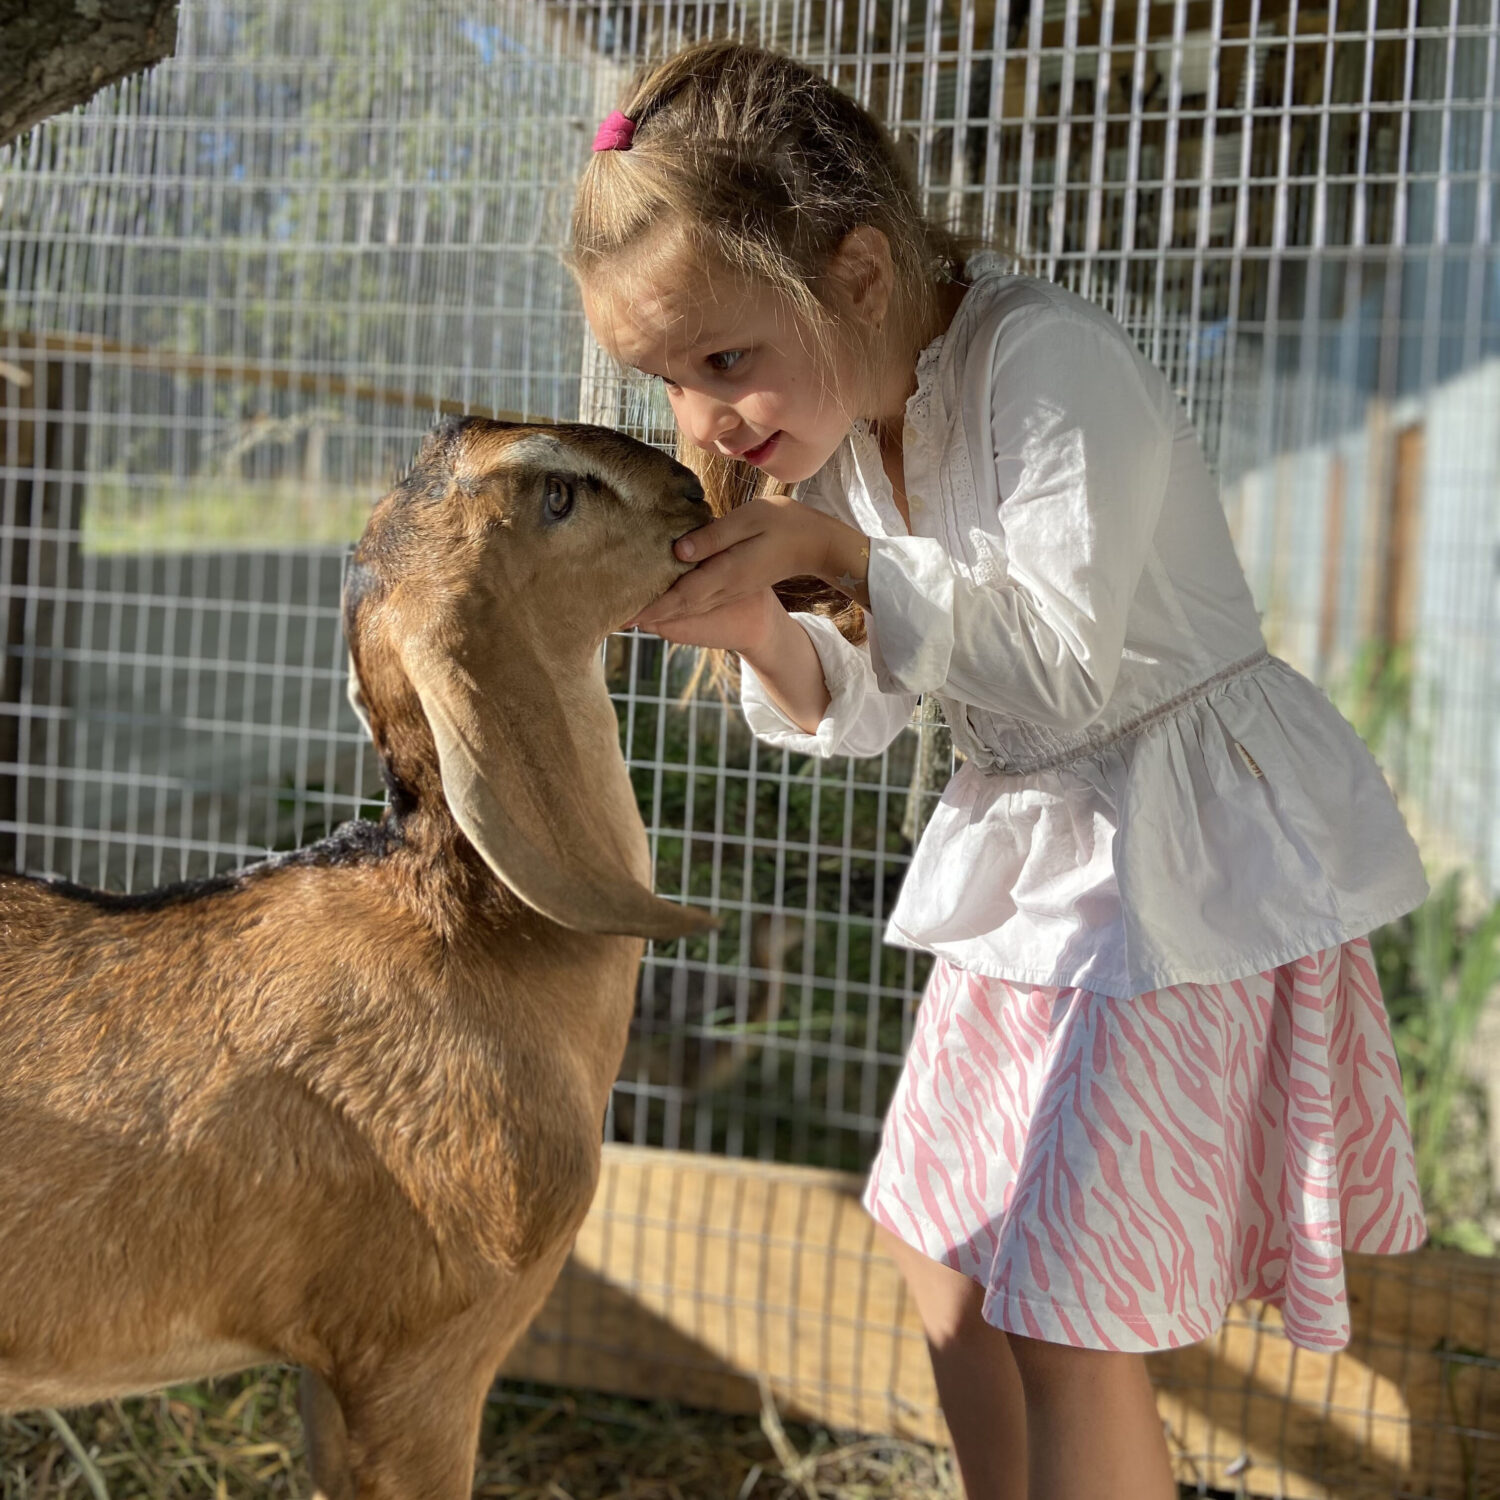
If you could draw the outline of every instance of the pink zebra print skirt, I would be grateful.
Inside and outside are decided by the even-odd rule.
[[[1349,1341],[1343,1252],[1401,1253],[1418,1247],[1426,1233],[1399,1072],[1369,945],[1364,938],[1241,981],[1164,989],[1120,1001],[1080,990],[1038,988],[976,975],[936,961],[863,1200],[874,1218],[904,1241],[982,1285],[986,1321],[1006,1331],[1061,1344],[1133,1353],[1180,1346],[1212,1335],[1233,1300],[1264,1299],[1281,1306],[1288,1338],[1305,1347],[1334,1351]]]

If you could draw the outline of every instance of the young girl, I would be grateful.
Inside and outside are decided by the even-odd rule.
[[[913,858],[887,937],[937,956],[864,1201],[886,1231],[919,1308],[969,1499],[1158,1500],[1175,1492],[1142,1354],[1209,1337],[1235,1298],[1271,1298],[1298,1345],[1335,1350],[1349,1339],[1342,1252],[1407,1252],[1425,1236],[1397,1067],[1365,934],[1425,898],[1423,869],[1377,766],[1321,692],[1267,652],[1209,472],[1169,385],[1099,308],[982,255],[962,263],[952,239],[926,221],[888,138],[865,112],[801,64],[732,43],[683,51],[640,78],[600,131],[576,200],[571,258],[592,330],[617,359],[660,380],[719,519],[676,545],[697,566],[636,622],[666,639],[737,653],[747,722],[768,743],[823,755],[877,755],[902,730],[922,694],[937,696],[963,759]]]

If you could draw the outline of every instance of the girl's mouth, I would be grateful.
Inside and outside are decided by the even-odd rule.
[[[782,434],[779,429],[761,444],[754,448],[746,450],[741,456],[743,460],[753,465],[759,465],[768,459],[779,441]]]

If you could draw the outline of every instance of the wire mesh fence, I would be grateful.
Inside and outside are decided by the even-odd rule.
[[[874,109],[909,150],[932,214],[1110,308],[1177,385],[1213,462],[1272,647],[1327,685],[1375,741],[1430,857],[1463,862],[1500,890],[1500,196],[1495,192],[1500,0],[514,0],[265,0],[184,0],[177,57],[0,152],[0,863],[124,889],[201,876],[307,840],[379,804],[377,769],[344,698],[337,597],[346,547],[436,411],[453,409],[607,421],[668,442],[660,399],[600,361],[558,258],[571,186],[595,126],[638,61],[701,35],[730,33],[797,53]],[[611,681],[664,892],[687,891],[726,918],[716,938],[652,954],[608,1130],[616,1140],[857,1169],[868,1161],[902,1056],[926,961],[881,943],[884,920],[950,756],[941,724],[923,723],[878,760],[817,762],[754,743],[732,705],[682,694],[692,663],[643,637],[609,643]]]
[[[558,258],[569,188],[596,122],[637,60],[702,34],[730,32],[798,52],[878,111],[911,152],[933,214],[1110,307],[1174,380],[1219,468],[1230,516],[1274,645],[1334,690],[1375,736],[1431,856],[1466,860],[1493,886],[1500,846],[1496,557],[1500,542],[1500,282],[1494,164],[1500,0],[1370,0],[1311,8],[1299,0],[777,3],[434,5],[195,3],[172,62],[35,132],[7,154],[1,184],[5,680],[0,695],[0,859],[87,882],[133,887],[207,873],[307,839],[369,806],[377,785],[359,728],[343,705],[337,602],[342,551],[437,409],[601,418],[667,442],[665,407],[600,362]],[[871,1150],[924,962],[880,945],[881,924],[948,752],[933,724],[875,763],[817,765],[755,746],[717,702],[676,703],[688,666],[640,640],[616,643],[614,686],[663,881],[719,903],[726,932],[701,950],[652,957],[613,1129],[626,1139],[858,1167]]]

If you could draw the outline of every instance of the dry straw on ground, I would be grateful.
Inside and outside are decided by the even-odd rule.
[[[509,1382],[498,1387],[486,1414],[474,1494],[503,1500],[958,1500],[960,1491],[947,1453],[888,1439],[846,1440],[820,1429],[783,1424],[769,1405],[761,1417],[733,1417]],[[68,1413],[0,1416],[0,1500],[101,1500],[229,1500],[234,1497],[303,1497],[308,1494],[296,1408],[296,1377],[291,1371],[263,1370],[209,1384]]]

